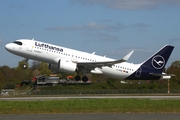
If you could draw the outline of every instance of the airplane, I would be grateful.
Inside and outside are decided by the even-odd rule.
[[[86,75],[88,73],[98,74],[102,74],[113,78],[117,78],[123,80],[156,80],[169,78],[169,76],[174,76],[171,74],[167,74],[163,72],[165,66],[175,46],[167,45],[163,47],[149,58],[143,62],[139,64],[128,63],[127,61],[130,57],[134,51],[132,51],[122,58],[123,59],[118,60],[106,57],[107,56],[100,56],[95,54],[95,52],[91,53],[84,52],[64,47],[51,44],[39,41],[32,39],[33,40],[27,39],[20,39],[5,45],[5,49],[10,52],[16,55],[23,57],[27,59],[31,59],[44,62],[49,63],[49,68],[51,68],[51,65],[57,65],[57,67],[59,71],[68,72],[76,72],[75,80],[81,80],[84,82],[88,81],[88,77]],[[81,78],[79,74],[81,72],[83,72],[84,76]]]

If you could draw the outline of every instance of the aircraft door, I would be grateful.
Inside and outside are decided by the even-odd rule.
[[[141,75],[142,69],[141,66],[136,72],[135,76],[138,77],[142,76]]]
[[[29,41],[27,45],[27,51],[32,52],[33,45],[33,41]]]

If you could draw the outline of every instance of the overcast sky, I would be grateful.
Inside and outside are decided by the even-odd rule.
[[[5,50],[4,46],[8,43],[21,38],[33,39],[46,42],[87,52],[96,52],[96,54],[101,55],[117,59],[121,59],[125,55],[132,50],[136,50],[135,51],[129,60],[129,62],[138,63],[142,62],[151,56],[155,52],[167,44],[175,46],[175,48],[166,67],[170,66],[171,63],[177,60],[180,60],[180,0],[0,0],[0,60],[0,66],[7,65],[11,67],[16,67],[20,61],[24,58],[13,55]]]

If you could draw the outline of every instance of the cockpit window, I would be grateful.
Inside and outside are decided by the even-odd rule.
[[[18,41],[16,41],[12,42],[18,45],[22,45],[22,42]]]

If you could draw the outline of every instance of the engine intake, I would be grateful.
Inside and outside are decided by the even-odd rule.
[[[78,64],[71,62],[73,61],[59,59],[58,63],[58,67],[59,71],[68,72],[70,72],[71,73],[76,71],[77,65]]]

